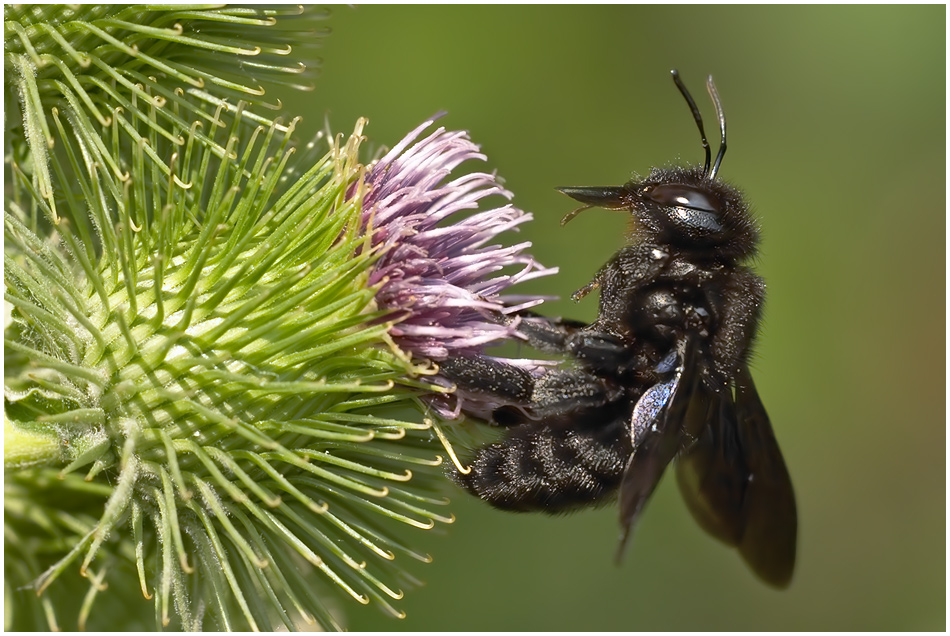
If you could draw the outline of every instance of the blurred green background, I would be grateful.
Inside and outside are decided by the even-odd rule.
[[[359,115],[371,119],[366,133],[374,143],[391,145],[428,116],[445,108],[444,126],[468,130],[535,222],[523,229],[541,263],[562,268],[559,275],[531,286],[531,291],[562,296],[545,311],[590,320],[596,312],[594,296],[576,305],[568,299],[622,243],[623,215],[591,210],[562,229],[557,222],[573,205],[553,188],[562,185],[618,185],[654,164],[701,161],[698,133],[668,71],[678,67],[717,137],[703,78],[714,74],[729,121],[729,150],[720,175],[744,189],[762,223],[764,240],[758,267],[770,285],[765,321],[754,362],[755,380],[773,421],[796,487],[800,518],[799,564],[792,587],[780,593],[755,581],[736,554],[704,535],[691,520],[671,478],[660,484],[621,568],[611,562],[619,529],[612,506],[558,518],[500,513],[459,492],[453,494],[457,521],[444,536],[415,536],[415,544],[434,554],[435,563],[412,570],[427,582],[401,602],[409,617],[397,622],[369,609],[347,607],[349,627],[356,630],[940,630],[946,628],[945,229],[945,7],[570,7],[430,7],[364,6],[334,8],[316,92],[283,96],[290,111],[305,114],[304,128],[349,132]]]

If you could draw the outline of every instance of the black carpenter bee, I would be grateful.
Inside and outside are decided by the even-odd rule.
[[[784,587],[791,581],[796,553],[797,513],[790,477],[747,366],[766,290],[763,280],[741,263],[755,255],[759,233],[739,192],[716,178],[726,147],[726,120],[711,76],[706,83],[721,129],[721,143],[714,164],[697,106],[675,70],[672,79],[688,103],[701,134],[706,159],[703,166],[653,169],[647,178],[616,187],[566,187],[559,190],[585,205],[564,217],[562,225],[583,209],[597,207],[630,212],[634,225],[634,240],[615,254],[573,298],[578,300],[596,288],[600,293],[599,315],[591,325],[522,314],[518,330],[535,348],[566,353],[575,364],[536,375],[492,358],[473,356],[443,361],[442,370],[462,391],[490,396],[498,405],[490,419],[507,430],[501,440],[478,449],[470,463],[470,473],[453,475],[464,488],[496,507],[509,510],[557,513],[602,502],[619,489],[621,536],[618,558],[636,521],[668,465],[675,458],[679,488],[695,520],[709,534],[737,549],[754,572],[769,585]]]

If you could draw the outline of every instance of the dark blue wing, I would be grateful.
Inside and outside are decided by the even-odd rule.
[[[740,554],[758,576],[771,585],[783,588],[790,583],[796,558],[797,534],[797,510],[791,480],[768,417],[759,397],[747,368],[743,368],[736,380],[736,403],[739,437],[748,469],[748,483],[743,502],[744,531],[739,547]]]
[[[707,416],[694,444],[677,459],[677,476],[682,495],[695,520],[708,533],[727,544],[738,548],[743,558],[760,579],[776,587],[786,587],[791,580],[796,556],[797,528],[797,511],[790,478],[765,410],[759,398],[748,369],[744,366],[736,377],[734,398],[730,387],[716,393],[702,385],[693,400],[707,404]]]
[[[638,401],[633,411],[630,430],[634,445],[634,451],[628,462],[621,481],[620,492],[620,513],[621,537],[616,556],[617,560],[621,558],[632,529],[647,502],[660,480],[666,467],[681,449],[690,403],[698,382],[695,345],[690,339],[681,343],[669,358],[662,363],[658,371],[668,373],[669,378],[648,389]]]

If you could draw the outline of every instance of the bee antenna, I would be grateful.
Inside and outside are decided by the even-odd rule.
[[[707,89],[714,104],[721,131],[721,144],[715,162],[711,171],[708,175],[709,180],[715,179],[726,150],[726,122],[724,112],[719,95],[711,75],[707,78]]]
[[[704,176],[708,175],[710,170],[711,150],[705,134],[702,118],[699,110],[695,102],[681,79],[677,70],[673,69],[671,73],[674,82],[688,104],[701,134],[702,142],[705,153],[704,172]],[[722,151],[720,151],[720,157],[717,158],[717,168],[718,162],[721,158]]]

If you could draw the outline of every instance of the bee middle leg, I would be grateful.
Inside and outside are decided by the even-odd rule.
[[[514,425],[526,420],[537,420],[566,411],[598,407],[616,400],[622,396],[622,390],[611,382],[581,369],[552,369],[536,375],[526,369],[486,356],[457,356],[440,362],[440,373],[456,384],[457,390],[463,399],[473,394],[481,399],[498,404],[492,419],[495,424]],[[512,416],[512,407],[522,412],[524,417]]]

